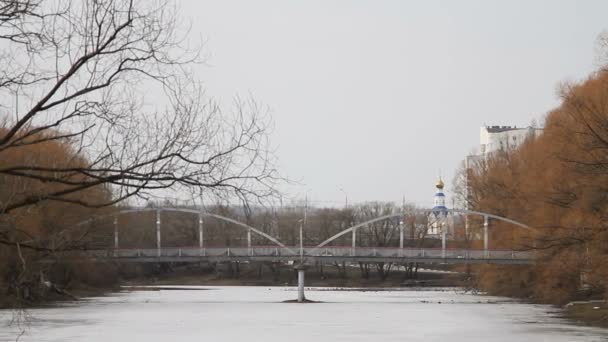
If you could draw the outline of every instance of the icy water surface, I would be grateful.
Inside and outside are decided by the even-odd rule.
[[[309,289],[306,297],[323,303],[301,304],[281,303],[297,296],[294,288],[264,287],[184,287],[154,291],[132,291],[101,298],[93,298],[81,303],[29,311],[31,324],[19,341],[53,342],[66,341],[111,342],[259,341],[270,342],[377,341],[381,342],[400,341],[498,342],[503,341],[608,341],[608,331],[571,325],[555,316],[555,311],[547,306],[522,304],[502,298],[470,295],[455,290],[445,291],[413,290],[375,291],[339,291],[327,289]],[[0,341],[15,341],[19,327],[8,324],[12,316],[11,311],[0,311]]]

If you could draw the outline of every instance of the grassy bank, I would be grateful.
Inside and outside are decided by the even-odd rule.
[[[579,324],[581,324],[608,328],[608,303],[604,301],[593,301],[589,302],[574,302],[564,306],[563,312],[565,317]]]

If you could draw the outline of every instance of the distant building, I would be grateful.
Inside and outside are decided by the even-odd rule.
[[[538,137],[542,134],[543,129],[530,126],[522,128],[518,128],[515,126],[495,126],[484,126],[480,128],[480,145],[479,154],[468,155],[465,159],[465,198],[468,199],[469,187],[469,179],[468,181],[469,170],[474,168],[477,163],[485,161],[494,153],[499,152],[509,152],[517,149],[529,139]],[[465,231],[468,231],[468,215],[465,224]],[[464,204],[464,209],[469,209],[468,200]]]
[[[518,128],[515,126],[484,126],[480,128],[480,143],[479,154],[468,155],[465,159],[465,170],[473,169],[477,163],[485,161],[493,154],[499,152],[507,152],[516,150],[529,139],[540,136],[543,132],[543,128],[536,128],[531,126],[523,128]],[[467,190],[468,188],[468,179],[467,181]]]
[[[542,133],[542,129],[532,127],[518,128],[515,126],[485,126],[480,128],[480,155],[487,155],[497,151],[511,151],[516,149],[524,143],[527,139],[536,137]]]

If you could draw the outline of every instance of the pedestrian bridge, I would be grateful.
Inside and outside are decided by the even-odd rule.
[[[141,208],[121,211],[110,215],[114,220],[114,247],[86,251],[88,255],[95,258],[125,262],[210,262],[233,261],[253,262],[258,261],[273,261],[296,262],[303,264],[319,261],[329,262],[404,263],[414,262],[423,263],[472,264],[486,263],[497,264],[527,264],[533,261],[534,255],[533,251],[494,249],[490,248],[489,234],[490,220],[502,221],[521,229],[532,229],[525,224],[492,214],[475,211],[458,209],[450,209],[442,211],[441,215],[458,214],[482,216],[483,220],[483,249],[460,249],[446,248],[446,233],[442,234],[442,248],[409,248],[404,246],[404,226],[402,221],[399,222],[399,247],[365,247],[357,245],[357,231],[372,223],[384,220],[399,219],[411,214],[436,214],[429,210],[416,209],[401,213],[387,215],[356,224],[343,230],[315,246],[303,246],[302,229],[300,225],[300,246],[287,246],[278,239],[260,230],[234,219],[198,210],[179,208]],[[118,216],[143,212],[156,212],[156,248],[120,248]],[[162,220],[163,212],[177,212],[198,217],[198,246],[170,247],[164,246],[161,240]],[[204,219],[209,217],[230,223],[242,229],[246,236],[246,247],[210,247],[205,244]],[[352,234],[352,246],[335,246],[330,244],[346,234]],[[252,244],[252,233],[272,244],[271,246],[259,246]],[[95,224],[102,217],[88,220],[79,224]]]

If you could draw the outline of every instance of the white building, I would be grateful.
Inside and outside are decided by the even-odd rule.
[[[494,153],[501,151],[505,152],[514,151],[529,139],[542,135],[543,129],[530,126],[523,128],[518,128],[515,126],[498,126],[484,126],[480,128],[480,153],[476,155],[470,155],[465,158],[465,198],[468,198],[469,187],[468,180],[468,170],[474,168],[477,163],[485,161]],[[468,215],[465,225],[465,230],[468,231]],[[464,209],[469,209],[467,200],[464,204]]]
[[[522,145],[527,139],[536,137],[542,133],[542,129],[532,127],[518,128],[515,126],[485,126],[480,128],[480,151],[481,155],[486,155],[498,151],[512,151]]]
[[[484,126],[480,128],[480,143],[479,154],[473,154],[466,157],[465,162],[465,168],[468,169],[474,167],[476,163],[485,161],[492,154],[500,151],[507,152],[515,150],[521,146],[528,139],[537,137],[544,132],[542,128],[527,127],[523,128],[518,128],[515,126]]]

